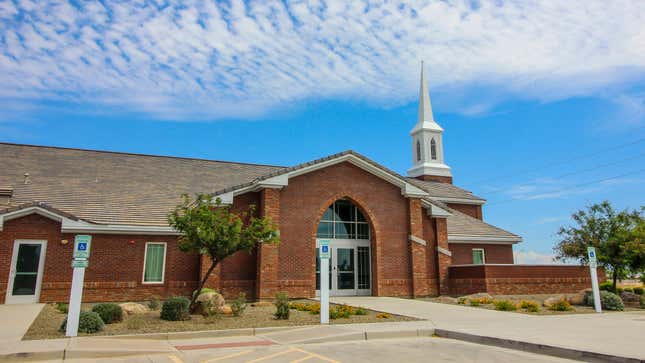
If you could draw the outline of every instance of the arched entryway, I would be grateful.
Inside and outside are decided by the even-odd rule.
[[[318,296],[320,289],[320,268],[319,247],[321,239],[330,239],[331,256],[329,272],[330,276],[330,296],[371,295],[371,268],[370,225],[368,220],[357,206],[348,199],[339,199],[327,208],[323,214],[318,226],[316,240],[316,292]]]

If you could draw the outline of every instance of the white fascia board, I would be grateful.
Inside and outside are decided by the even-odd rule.
[[[4,221],[7,221],[25,216],[32,214],[38,214],[42,216],[56,221],[61,222],[65,219],[70,220],[65,217],[55,213],[43,208],[36,206],[34,206],[7,213],[0,215],[0,231],[4,230],[3,229]]]
[[[258,182],[257,185],[263,188],[281,188],[288,185],[288,181],[289,177],[288,173],[283,174],[279,175]]]
[[[75,223],[66,223],[64,221],[60,231],[63,233],[85,233],[108,234],[121,234],[144,235],[180,235],[180,233],[168,226],[151,226],[129,225],[98,225],[85,222],[71,221]]]
[[[448,243],[466,243],[489,244],[514,244],[522,241],[522,237],[513,237],[479,236],[469,236],[453,234],[448,234]]]
[[[430,197],[430,199],[446,203],[465,204],[477,205],[481,205],[485,204],[486,200],[484,199],[469,199],[461,198],[439,197]]]
[[[219,198],[222,204],[232,205],[234,197],[234,193],[232,192],[228,192],[226,193],[225,193],[215,196],[216,199]]]
[[[426,201],[422,201],[422,205],[427,208],[427,214],[432,217],[443,217],[443,218],[451,216],[453,214],[446,210]]]

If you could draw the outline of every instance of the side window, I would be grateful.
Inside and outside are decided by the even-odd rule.
[[[431,153],[431,158],[432,160],[436,160],[437,158],[436,147],[436,143],[434,139],[434,137],[431,141],[431,147],[430,145]]]
[[[166,250],[166,243],[154,242],[147,242],[145,246],[144,266],[143,283],[163,283],[164,281]]]
[[[484,249],[476,248],[472,250],[473,264],[478,265],[486,264],[485,263],[485,256]]]

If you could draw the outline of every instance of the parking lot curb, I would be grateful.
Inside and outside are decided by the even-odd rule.
[[[435,336],[480,344],[487,345],[539,354],[590,362],[605,362],[628,363],[643,363],[645,360],[636,358],[613,355],[558,346],[534,343],[509,339],[478,335],[467,333],[436,328],[434,331]]]

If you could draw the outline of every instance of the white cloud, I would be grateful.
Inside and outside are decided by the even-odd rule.
[[[348,1],[261,1],[220,3],[193,1],[157,6],[149,2],[82,2],[80,6],[57,2],[10,0],[0,4],[0,100],[48,100],[80,102],[86,104],[106,104],[169,119],[213,119],[225,117],[255,117],[272,109],[310,98],[349,98],[388,107],[416,99],[419,59],[426,59],[433,89],[438,93],[473,84],[497,86],[499,94],[462,105],[465,113],[483,112],[505,94],[547,101],[578,95],[589,95],[606,86],[628,80],[645,68],[645,2],[638,0],[594,1],[420,1],[409,4]],[[631,100],[616,99],[623,105]]]
[[[514,262],[517,264],[536,264],[540,265],[547,264],[547,265],[554,264],[577,264],[577,262],[572,260],[562,261],[555,261],[555,255],[551,254],[540,253],[535,251],[514,251]]]

